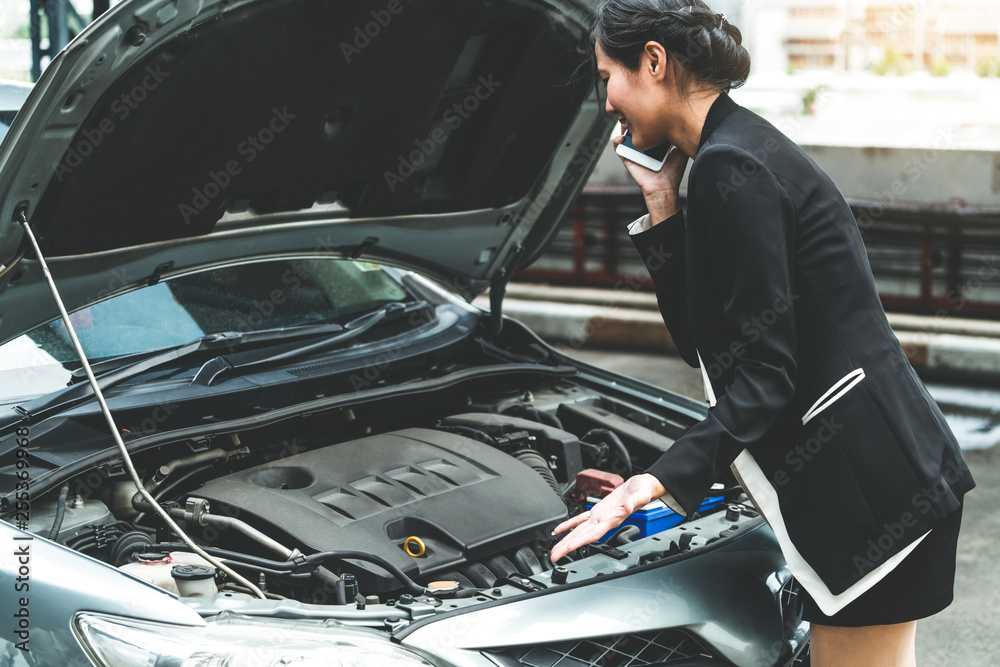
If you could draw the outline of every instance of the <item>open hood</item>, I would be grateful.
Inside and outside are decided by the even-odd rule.
[[[604,113],[602,95],[586,63],[591,7],[568,0],[392,0],[372,3],[319,0],[125,0],[86,29],[54,59],[29,96],[0,147],[0,343],[57,315],[18,219],[23,211],[38,237],[68,308],[78,308],[115,292],[198,267],[275,254],[337,253],[415,268],[470,298],[534,259],[554,233],[605,146],[614,118]]]

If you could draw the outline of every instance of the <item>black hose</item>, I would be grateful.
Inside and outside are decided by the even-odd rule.
[[[589,431],[580,439],[586,442],[590,437],[595,436],[601,437],[603,442],[610,444],[617,454],[619,459],[623,465],[626,473],[625,478],[633,476],[633,468],[631,458],[625,445],[616,433],[608,429],[598,428]]]
[[[326,588],[330,588],[334,591],[335,601],[337,605],[347,605],[346,591],[343,579],[325,567],[318,567],[312,575]]]
[[[233,453],[219,448],[215,448],[173,460],[157,468],[153,475],[145,484],[146,490],[151,494],[157,491],[171,474],[177,470],[203,463],[227,459]],[[142,492],[137,491],[132,498],[132,507],[142,514],[150,510],[142,510],[137,503],[143,500]]]
[[[213,464],[205,464],[185,473],[157,491],[154,497],[155,500],[159,501],[167,494],[192,477],[206,471],[214,469]],[[146,516],[146,512],[140,512],[133,521],[133,523],[138,523]]]
[[[157,488],[174,472],[179,469],[193,466],[202,463],[221,460],[228,458],[231,452],[217,448],[213,448],[208,450],[173,460],[159,467],[150,481],[154,488],[149,488],[149,483],[147,483],[147,488],[151,493]]]
[[[607,544],[614,545],[621,545],[630,543],[642,533],[638,526],[628,524],[622,526],[613,533],[606,541]]]
[[[524,417],[536,422],[553,427],[560,430],[564,430],[562,422],[557,416],[526,405],[516,405],[503,412],[505,414],[512,413],[516,414],[521,413]]]
[[[463,598],[472,597],[479,594],[488,589],[484,588],[465,588],[459,590],[455,592],[450,595],[451,598]]]
[[[442,424],[435,427],[441,430],[460,434],[487,445],[495,447],[497,446],[496,440],[489,434],[479,429],[462,425],[452,424]]]
[[[417,595],[424,595],[427,591],[396,566],[382,557],[362,551],[342,550],[321,552],[293,561],[276,561],[213,547],[201,547],[210,555],[251,566],[270,569],[283,572],[323,565],[327,561],[358,560],[372,563],[380,567],[395,577],[408,591]],[[161,543],[150,547],[158,549],[188,551],[190,547],[183,543]]]
[[[61,529],[65,514],[67,501],[69,490],[68,482],[61,487],[58,499],[55,517],[48,536],[49,539],[55,541]]]
[[[513,453],[513,456],[533,469],[545,480],[558,496],[562,497],[562,490],[552,471],[543,457],[538,452],[528,449],[524,449]]]

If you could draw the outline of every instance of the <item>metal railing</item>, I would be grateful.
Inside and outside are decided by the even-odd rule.
[[[862,233],[875,281],[884,307],[899,312],[972,316],[1000,319],[1000,210],[911,206],[860,200],[848,200]],[[624,284],[652,290],[652,283],[627,234],[626,224],[646,212],[642,198],[637,188],[588,186],[577,200],[572,213],[545,252],[532,266],[518,273],[514,280],[547,282],[565,285],[611,287]]]

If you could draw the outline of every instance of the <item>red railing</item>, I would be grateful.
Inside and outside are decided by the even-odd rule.
[[[849,200],[861,230],[883,306],[891,310],[927,314],[943,313],[1000,319],[1000,210],[910,206],[869,201]],[[646,212],[642,198],[636,188],[588,186],[577,200],[572,213],[544,253],[532,266],[518,273],[514,280],[541,281],[566,285],[612,287],[626,282],[633,287],[653,288],[648,276],[627,236],[626,224]]]

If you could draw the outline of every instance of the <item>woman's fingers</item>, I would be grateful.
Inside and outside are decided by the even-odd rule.
[[[556,562],[570,552],[585,545],[595,541],[601,537],[614,526],[604,529],[601,524],[593,524],[588,522],[579,526],[553,547],[550,553],[550,561]]]
[[[591,512],[587,511],[569,518],[558,525],[555,528],[552,532],[552,535],[556,535],[572,528],[589,519],[590,513]]]
[[[602,500],[590,510],[568,520],[557,526],[555,533],[561,532],[572,525],[576,525],[575,529],[556,544],[550,552],[550,558],[554,563],[571,551],[597,540],[610,530],[616,527],[632,513],[627,509],[631,504],[622,504],[621,495],[617,490]]]
[[[683,177],[687,162],[689,158],[674,145],[668,153],[665,163],[661,171],[668,180],[678,188]]]
[[[576,527],[555,545],[550,552],[550,561],[556,562],[573,550],[597,540],[609,531],[617,527],[639,507],[646,505],[651,499],[663,494],[665,490],[656,478],[646,472],[630,478],[587,511],[568,519],[557,526],[552,534],[558,534],[570,528]]]

